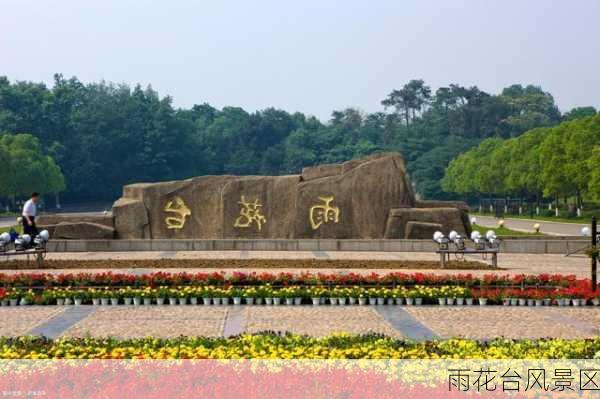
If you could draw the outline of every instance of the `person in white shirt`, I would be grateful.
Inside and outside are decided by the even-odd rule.
[[[33,238],[38,235],[38,230],[35,223],[35,218],[37,214],[37,204],[39,201],[40,196],[38,192],[33,192],[30,199],[26,201],[23,207],[22,216],[23,230],[24,234],[28,234]]]

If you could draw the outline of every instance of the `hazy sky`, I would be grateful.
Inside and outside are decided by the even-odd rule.
[[[474,85],[493,93],[512,83],[536,84],[551,92],[562,110],[585,105],[600,107],[600,0],[543,0],[401,1],[309,0],[287,1],[216,0],[212,1],[72,0],[0,0],[0,74],[13,79],[51,82],[53,73],[60,72],[67,77],[76,76],[86,82],[102,80],[118,82],[150,84],[163,95],[172,95],[176,106],[188,107],[196,103],[208,102],[215,106],[236,105],[251,111],[271,106],[291,111],[302,111],[327,120],[332,110],[353,106],[369,112],[381,110],[380,101],[392,90],[415,78],[421,78],[434,88],[454,82],[464,85]]]

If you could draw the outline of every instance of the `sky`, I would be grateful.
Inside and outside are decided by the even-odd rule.
[[[534,84],[553,94],[561,110],[566,111],[576,106],[600,105],[600,0],[437,0],[369,0],[311,0],[289,1],[263,0],[166,1],[128,0],[0,0],[0,75],[13,80],[42,81],[51,84],[54,73],[77,77],[86,83],[102,80],[118,83],[150,85],[162,95],[171,95],[176,107],[186,107],[207,102],[216,107],[240,106],[249,111],[275,107],[292,112],[299,111],[327,120],[333,110],[355,107],[367,112],[382,111],[381,101],[390,92],[412,79],[422,79],[434,89],[452,83],[473,86],[494,94],[512,83]]]

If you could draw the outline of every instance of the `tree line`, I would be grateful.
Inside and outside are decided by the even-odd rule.
[[[465,195],[486,196],[512,196],[539,201],[544,197],[549,197],[558,205],[559,199],[574,198],[577,206],[581,207],[584,197],[600,199],[600,114],[589,108],[586,112],[576,112],[577,119],[572,119],[575,115],[570,115],[565,122],[555,126],[532,129],[517,137],[504,140],[499,138],[488,138],[475,147],[460,155],[450,162],[442,182],[444,190]]]
[[[68,201],[113,200],[120,195],[122,185],[134,182],[179,179],[208,174],[279,174],[298,173],[302,167],[318,164],[339,162],[381,151],[400,151],[404,156],[417,191],[424,198],[450,198],[450,194],[442,190],[440,181],[449,162],[459,154],[490,137],[511,138],[533,128],[554,125],[570,115],[561,115],[551,94],[535,86],[513,85],[496,94],[489,94],[477,88],[451,84],[434,91],[421,80],[412,80],[383,98],[381,111],[368,113],[352,108],[334,111],[329,121],[323,122],[312,116],[270,108],[250,113],[239,107],[216,108],[206,103],[186,108],[175,108],[169,96],[160,96],[153,88],[101,82],[84,84],[75,77],[69,79],[57,74],[51,88],[42,83],[15,81],[0,76],[0,132],[7,134],[30,134],[38,140],[44,155],[50,156],[61,169],[66,181],[64,196]],[[588,111],[577,109],[574,114]]]
[[[33,136],[26,134],[18,134],[16,135],[0,135],[0,197],[9,199],[13,202],[18,198],[28,197],[34,191],[57,194],[65,189],[65,179],[59,167],[50,156],[44,154],[38,140]]]

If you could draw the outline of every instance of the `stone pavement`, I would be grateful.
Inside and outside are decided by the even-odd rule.
[[[440,338],[463,337],[481,339],[490,339],[498,337],[517,338],[581,338],[598,336],[600,332],[600,307],[574,307],[570,308],[544,307],[465,306],[461,307],[431,306],[410,307],[392,306],[211,306],[196,305],[178,306],[97,306],[86,305],[79,307],[69,306],[0,307],[0,336],[14,336],[28,334],[52,336],[99,337],[110,336],[124,338],[151,336],[159,337],[196,336],[227,336],[242,333],[254,333],[263,331],[288,332],[318,336],[339,332],[356,333],[372,332],[418,340]],[[78,317],[71,317],[74,312],[79,313]]]
[[[116,252],[105,253],[101,252],[85,253],[48,253],[48,259],[92,260],[107,259],[287,259],[329,259],[352,260],[427,260],[439,261],[439,256],[433,253],[409,252],[329,252],[321,251],[317,254],[312,252],[270,251],[200,251],[188,252]],[[499,268],[498,273],[507,274],[539,274],[543,273],[554,274],[572,274],[582,278],[590,278],[590,263],[589,258],[582,254],[575,254],[567,257],[559,254],[508,254],[500,253],[499,258]],[[131,272],[137,274],[155,271],[177,272],[181,271],[194,272],[208,272],[219,271],[232,272],[237,270],[247,272],[300,272],[307,271],[329,273],[346,273],[350,272],[361,273],[385,273],[396,271],[407,273],[416,272],[432,272],[440,274],[446,274],[469,273],[475,275],[490,274],[492,270],[475,270],[377,269],[288,269],[284,268],[268,269],[261,268],[253,269],[209,269],[205,268],[169,269],[135,269],[71,269],[65,270],[43,269],[49,273],[104,272],[109,270],[115,272]],[[469,260],[482,260],[481,256],[472,255],[465,258]],[[35,269],[35,263],[31,262],[32,269],[27,272],[39,272],[41,269]],[[15,271],[3,270],[2,273],[10,273]]]

